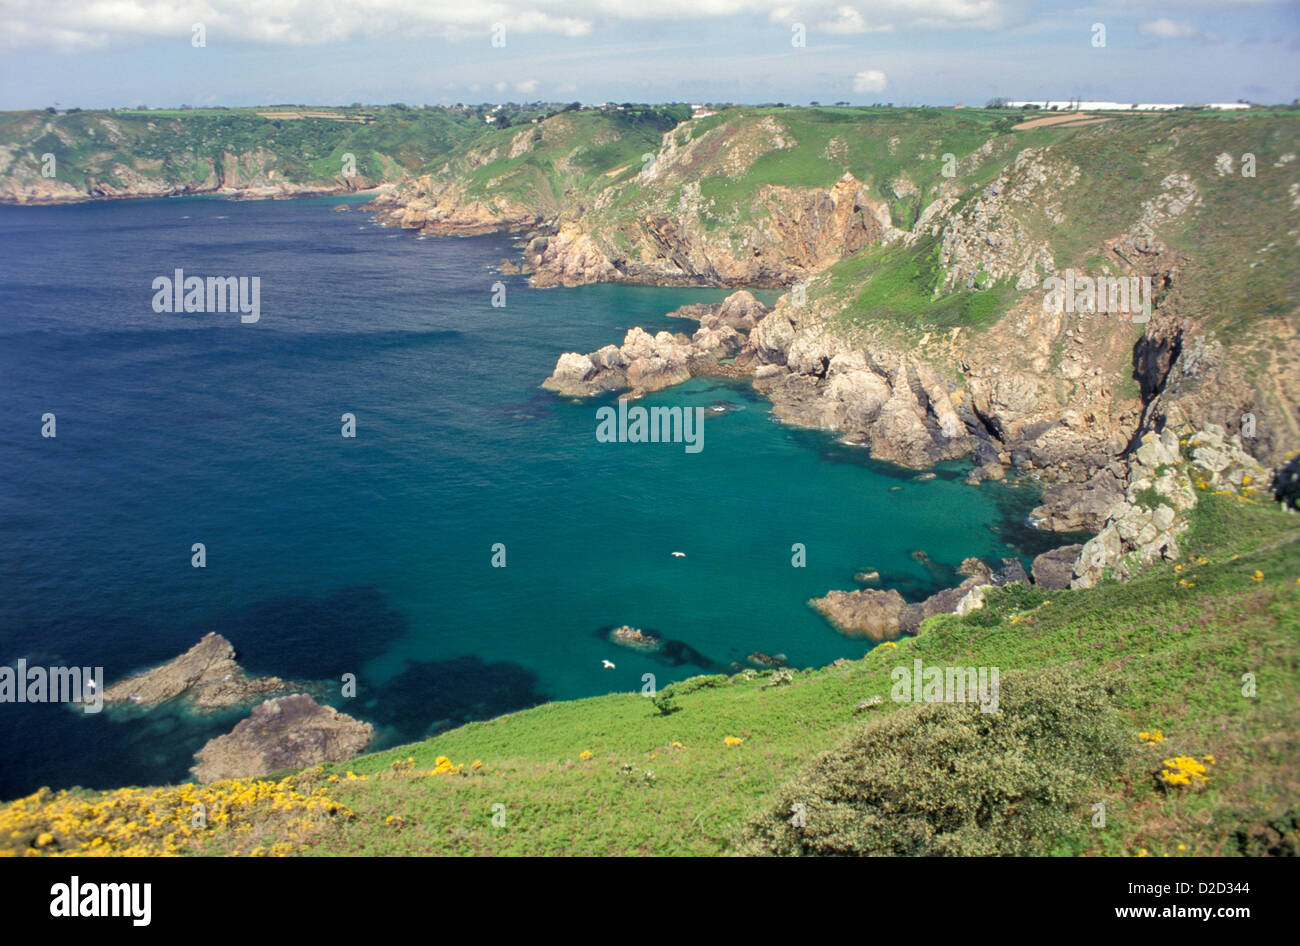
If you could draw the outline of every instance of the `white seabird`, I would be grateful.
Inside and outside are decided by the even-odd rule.
[[[686,553],[679,551],[674,551],[670,553],[674,557],[685,557]]]
[[[602,659],[602,664],[603,668],[608,669],[615,669],[615,664],[611,661],[607,659]]]

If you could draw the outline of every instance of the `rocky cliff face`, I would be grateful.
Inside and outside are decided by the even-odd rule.
[[[1177,537],[1188,529],[1187,513],[1196,505],[1198,490],[1244,496],[1266,494],[1272,474],[1243,449],[1240,435],[1227,435],[1221,426],[1211,425],[1180,440],[1170,428],[1160,434],[1146,433],[1128,459],[1124,493],[1108,512],[1098,534],[1083,546],[1073,567],[1072,588],[1091,588],[1107,576],[1125,579],[1158,560],[1178,561],[1181,555]]]
[[[572,118],[558,115],[500,145],[472,149],[432,174],[416,179],[375,205],[383,222],[436,235],[467,235],[493,231],[529,231],[522,261],[535,286],[574,285],[596,281],[625,281],[657,285],[787,286],[895,233],[887,203],[849,171],[827,187],[795,187],[778,184],[743,186],[740,196],[711,197],[700,183],[705,169],[741,185],[761,158],[795,149],[801,144],[778,118],[769,116],[700,131],[689,121],[663,134],[657,151],[645,153],[645,162],[592,171],[581,158],[585,148],[611,147],[610,135],[596,134],[592,141],[566,140],[573,131]],[[556,148],[544,173],[511,162],[526,155],[540,164],[542,148]]]
[[[78,185],[62,179],[43,177],[37,162],[17,160],[12,148],[0,148],[0,202],[23,205],[65,203],[98,199],[150,198],[209,194],[250,199],[279,199],[352,193],[373,189],[380,183],[360,176],[304,183],[288,180],[276,167],[275,155],[268,152],[238,156],[226,154],[221,160],[199,157],[190,172],[181,179],[163,172],[160,161],[134,160],[130,164],[115,160],[93,168]]]
[[[1050,492],[1036,516],[1047,529],[1099,529],[1119,492],[1123,458],[1143,432],[1168,428],[1182,433],[1214,423],[1235,431],[1251,413],[1272,418],[1271,428],[1248,445],[1269,464],[1300,438],[1294,392],[1300,370],[1265,347],[1280,380],[1266,405],[1244,366],[1187,303],[1184,258],[1166,237],[1206,208],[1201,184],[1185,171],[1155,177],[1143,200],[1089,224],[1097,242],[1063,254],[1057,236],[1088,203],[1088,179],[1069,149],[1029,146],[1014,152],[989,183],[971,191],[948,179],[931,188],[931,201],[906,233],[891,225],[889,210],[851,173],[824,190],[760,186],[752,203],[721,211],[689,174],[705,160],[744,172],[760,157],[795,146],[779,121],[763,121],[752,127],[719,128],[702,135],[667,133],[655,159],[632,180],[558,214],[524,244],[523,263],[536,285],[571,285],[594,280],[798,286],[749,330],[733,360],[773,402],[775,415],[787,422],[832,430],[866,446],[875,457],[915,468],[967,455],[977,463],[970,482],[1003,477],[1007,468],[1071,487]],[[882,244],[936,263],[935,304],[956,293],[978,294],[991,285],[1006,287],[1011,303],[990,324],[903,322],[858,311],[861,282],[837,276],[840,260]],[[649,386],[617,374],[626,369],[628,337],[621,347],[588,356],[568,354],[547,385],[565,393],[664,386],[682,380],[699,357],[695,340],[662,339]],[[1094,278],[1151,288],[1118,312],[1102,289],[1099,302],[1050,300],[1046,280],[1071,275],[1075,267]],[[675,206],[629,219],[602,212],[635,186],[678,195]],[[453,201],[454,212],[469,213],[480,227],[485,213],[501,226],[526,228],[530,215],[514,204],[496,208]],[[1275,338],[1299,355],[1291,320],[1278,318]],[[963,171],[974,171],[995,152],[991,142],[963,160]],[[717,345],[718,361],[733,357],[734,338]],[[917,187],[900,175],[893,193],[917,194]],[[410,188],[391,199],[410,214]],[[418,212],[402,225],[436,226]],[[732,222],[723,228],[706,225],[718,213]],[[877,273],[858,267],[866,281]]]

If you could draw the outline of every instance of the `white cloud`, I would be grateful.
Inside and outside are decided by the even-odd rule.
[[[855,74],[853,81],[853,91],[862,93],[883,91],[887,84],[887,78],[884,72],[879,70],[865,70]]]
[[[507,45],[512,34],[540,33],[573,37],[590,36],[598,22],[701,22],[746,17],[784,23],[818,24],[822,31],[834,34],[874,32],[909,26],[942,29],[999,27],[1013,20],[1030,0],[857,0],[856,6],[833,0],[597,0],[484,0],[467,4],[423,0],[135,0],[0,0],[0,46],[82,48],[148,38],[188,42],[193,24],[203,23],[209,45],[234,42],[303,46],[370,37],[439,37],[459,41],[486,40],[497,23],[506,26]]]
[[[1196,35],[1198,31],[1195,27],[1188,23],[1176,21],[1163,17],[1157,19],[1143,22],[1139,26],[1139,32],[1145,35],[1168,39],[1173,38],[1188,38]]]
[[[534,78],[516,83],[515,89],[521,93],[530,94],[535,92],[538,86],[538,81]]]
[[[835,18],[821,22],[817,26],[818,30],[825,33],[838,35],[855,34],[871,32],[887,32],[893,29],[892,25],[887,24],[876,26],[870,26],[859,11],[853,6],[840,6],[835,12]]]

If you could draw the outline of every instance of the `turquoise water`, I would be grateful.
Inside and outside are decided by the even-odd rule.
[[[933,482],[873,461],[828,434],[779,426],[747,385],[699,379],[643,399],[643,406],[729,406],[705,419],[704,450],[691,455],[679,444],[597,443],[597,401],[575,402],[537,389],[561,352],[620,342],[627,328],[692,330],[663,313],[688,302],[721,300],[726,292],[616,286],[531,290],[522,276],[498,277],[494,264],[513,250],[507,237],[428,240],[374,226],[364,212],[333,213],[330,199],[289,202],[152,201],[45,208],[0,208],[0,409],[8,420],[0,433],[0,659],[104,666],[109,680],[173,657],[211,629],[228,636],[248,671],[310,681],[359,675],[359,696],[338,706],[377,725],[386,744],[542,701],[640,689],[644,672],[666,682],[726,666],[754,651],[785,654],[796,668],[862,655],[868,643],[841,637],[804,603],[869,568],[913,601],[955,580],[951,568],[967,556],[1031,555],[1045,546],[1022,520],[1037,497],[1030,489],[963,485],[964,464],[947,465]],[[86,716],[61,707],[6,705],[0,744],[0,796],[48,784],[110,785],[184,778],[194,750],[234,720],[170,714]],[[195,275],[260,275],[262,319],[245,326],[235,314],[154,314],[150,281],[179,267]],[[621,623],[652,629],[699,652],[699,662],[675,665],[608,644],[599,629]],[[191,543],[206,543],[207,568],[190,567]],[[358,437],[340,437],[341,413],[356,414]],[[57,415],[57,439],[39,437],[45,411]],[[793,543],[807,546],[807,567],[791,567]],[[490,305],[496,280],[507,285],[507,306]],[[505,544],[507,567],[491,567],[493,543]],[[919,549],[939,564],[927,569],[912,556]]]

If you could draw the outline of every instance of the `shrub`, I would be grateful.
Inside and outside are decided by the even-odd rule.
[[[1243,825],[1234,832],[1233,841],[1239,853],[1244,856],[1300,857],[1300,806],[1295,806],[1270,821],[1256,824]]]
[[[750,823],[741,839],[741,851],[750,854],[871,856],[1016,855],[1042,853],[1057,836],[1087,821],[1077,808],[1096,777],[1119,768],[1129,750],[1113,706],[1116,680],[1056,669],[1031,673],[1008,673],[1001,679],[999,712],[984,714],[975,703],[910,705],[863,727],[835,749],[819,758],[780,791],[778,805]],[[800,819],[788,817],[801,804]]]

